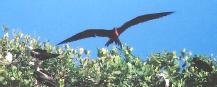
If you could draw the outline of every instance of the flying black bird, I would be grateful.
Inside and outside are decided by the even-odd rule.
[[[173,13],[174,12],[160,12],[162,13],[147,14],[139,16],[125,23],[121,26],[116,28],[111,29],[113,30],[99,29],[88,29],[73,36],[72,36],[69,38],[57,44],[58,45],[63,44],[65,43],[74,41],[90,37],[94,37],[98,36],[103,37],[108,37],[109,39],[105,45],[105,46],[109,46],[111,43],[116,42],[114,43],[120,46],[121,46],[121,43],[118,37],[127,29],[132,26],[140,23],[154,19],[160,18],[161,17],[166,16]]]
[[[49,75],[46,71],[46,73],[40,70],[38,70],[34,72],[34,76],[39,83],[44,84],[50,87],[56,87],[57,86],[55,80],[54,81],[53,77],[49,76]]]
[[[48,53],[47,50],[37,49],[39,48],[35,49],[32,49],[31,52],[31,56],[40,60],[45,60],[50,58],[54,58],[60,55],[58,54],[56,54]]]
[[[212,66],[207,63],[203,61],[198,58],[193,58],[193,64],[194,62],[193,66],[197,67],[199,70],[203,70],[207,72],[211,72],[213,70]]]

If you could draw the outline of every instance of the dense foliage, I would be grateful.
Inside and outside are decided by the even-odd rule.
[[[14,33],[11,35],[8,34],[6,26],[4,29],[4,33],[0,40],[0,87],[30,87],[35,86],[36,79],[33,74],[35,70],[34,63],[34,59],[30,54],[30,47],[35,48],[46,49],[48,52],[60,54],[57,58],[49,59],[44,61],[42,65],[44,70],[48,71],[54,78],[57,83],[58,83],[58,87],[105,87],[109,86],[126,87],[164,87],[169,81],[169,86],[178,87],[213,87],[217,86],[217,74],[215,58],[206,56],[198,55],[192,55],[191,53],[184,50],[179,53],[173,52],[164,51],[159,53],[154,53],[149,56],[144,60],[141,58],[132,54],[132,48],[125,46],[122,49],[118,48],[114,48],[110,50],[106,49],[107,48],[98,49],[98,54],[96,58],[90,58],[90,51],[80,48],[74,49],[67,45],[60,47],[54,46],[47,42],[40,42],[36,39],[31,37],[28,35],[24,35],[21,33]],[[213,70],[209,72],[199,69],[201,67],[193,67],[194,63],[191,61],[196,57],[210,65]],[[7,58],[9,52],[12,54],[12,60]],[[43,83],[41,86],[45,86]]]

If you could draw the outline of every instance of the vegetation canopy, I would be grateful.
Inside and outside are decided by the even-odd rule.
[[[62,47],[58,47],[53,45],[48,42],[41,42],[37,39],[30,36],[15,32],[10,36],[7,30],[7,27],[3,27],[4,33],[0,39],[0,87],[33,87],[37,86],[44,87],[49,86],[42,80],[38,82],[34,73],[36,70],[36,64],[35,60],[31,55],[31,49],[29,48],[41,49],[45,50],[50,53],[54,53],[59,55],[54,58],[43,60],[41,64],[41,68],[51,77],[53,77],[53,83],[55,83],[56,87],[163,87],[167,86],[174,87],[213,87],[217,86],[217,74],[215,57],[210,56],[198,55],[192,55],[191,53],[184,50],[179,53],[173,52],[164,51],[159,53],[153,53],[148,56],[144,62],[141,58],[132,54],[132,50],[129,46],[125,46],[121,49],[115,48],[109,50],[105,48],[97,49],[98,53],[96,58],[90,58],[90,51],[86,50],[82,48],[71,48],[68,44]]]

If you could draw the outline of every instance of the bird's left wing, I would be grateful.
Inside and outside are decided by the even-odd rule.
[[[72,36],[61,42],[56,45],[58,45],[70,42],[82,39],[90,37],[100,36],[101,37],[107,37],[111,34],[110,33],[111,30],[97,29],[89,29],[87,30],[86,30],[77,34]]]
[[[160,18],[161,17],[166,16],[174,12],[161,12],[161,13],[147,14],[139,16],[125,23],[120,27],[118,29],[119,33],[121,33],[127,29],[128,28],[134,25],[147,21],[154,19]]]

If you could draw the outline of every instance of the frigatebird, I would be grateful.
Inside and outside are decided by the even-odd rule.
[[[43,71],[45,70],[40,70],[38,67],[37,69],[34,73],[34,76],[39,83],[44,84],[50,87],[56,87],[57,85],[54,79],[53,80],[53,76],[52,78],[51,75],[47,72]]]
[[[204,61],[199,59],[200,58],[194,57],[196,58],[193,58],[192,62],[193,60],[193,66],[198,68],[199,70],[203,70],[207,72],[209,72],[213,71],[213,70],[212,66]]]
[[[44,50],[37,48],[36,49],[32,49],[31,52],[31,56],[40,60],[45,60],[50,58],[54,58],[59,56],[59,54],[48,53],[47,50]]]
[[[118,37],[127,29],[132,26],[140,23],[154,19],[160,18],[161,17],[166,16],[174,12],[162,12],[160,13],[148,14],[142,15],[130,20],[122,25],[122,26],[116,28],[116,27],[111,30],[101,29],[88,29],[73,36],[72,36],[69,38],[57,44],[58,45],[74,41],[90,37],[94,37],[98,36],[103,37],[108,37],[109,39],[105,45],[105,46],[109,46],[111,43],[116,42],[114,43],[120,46],[121,46],[121,43]]]

